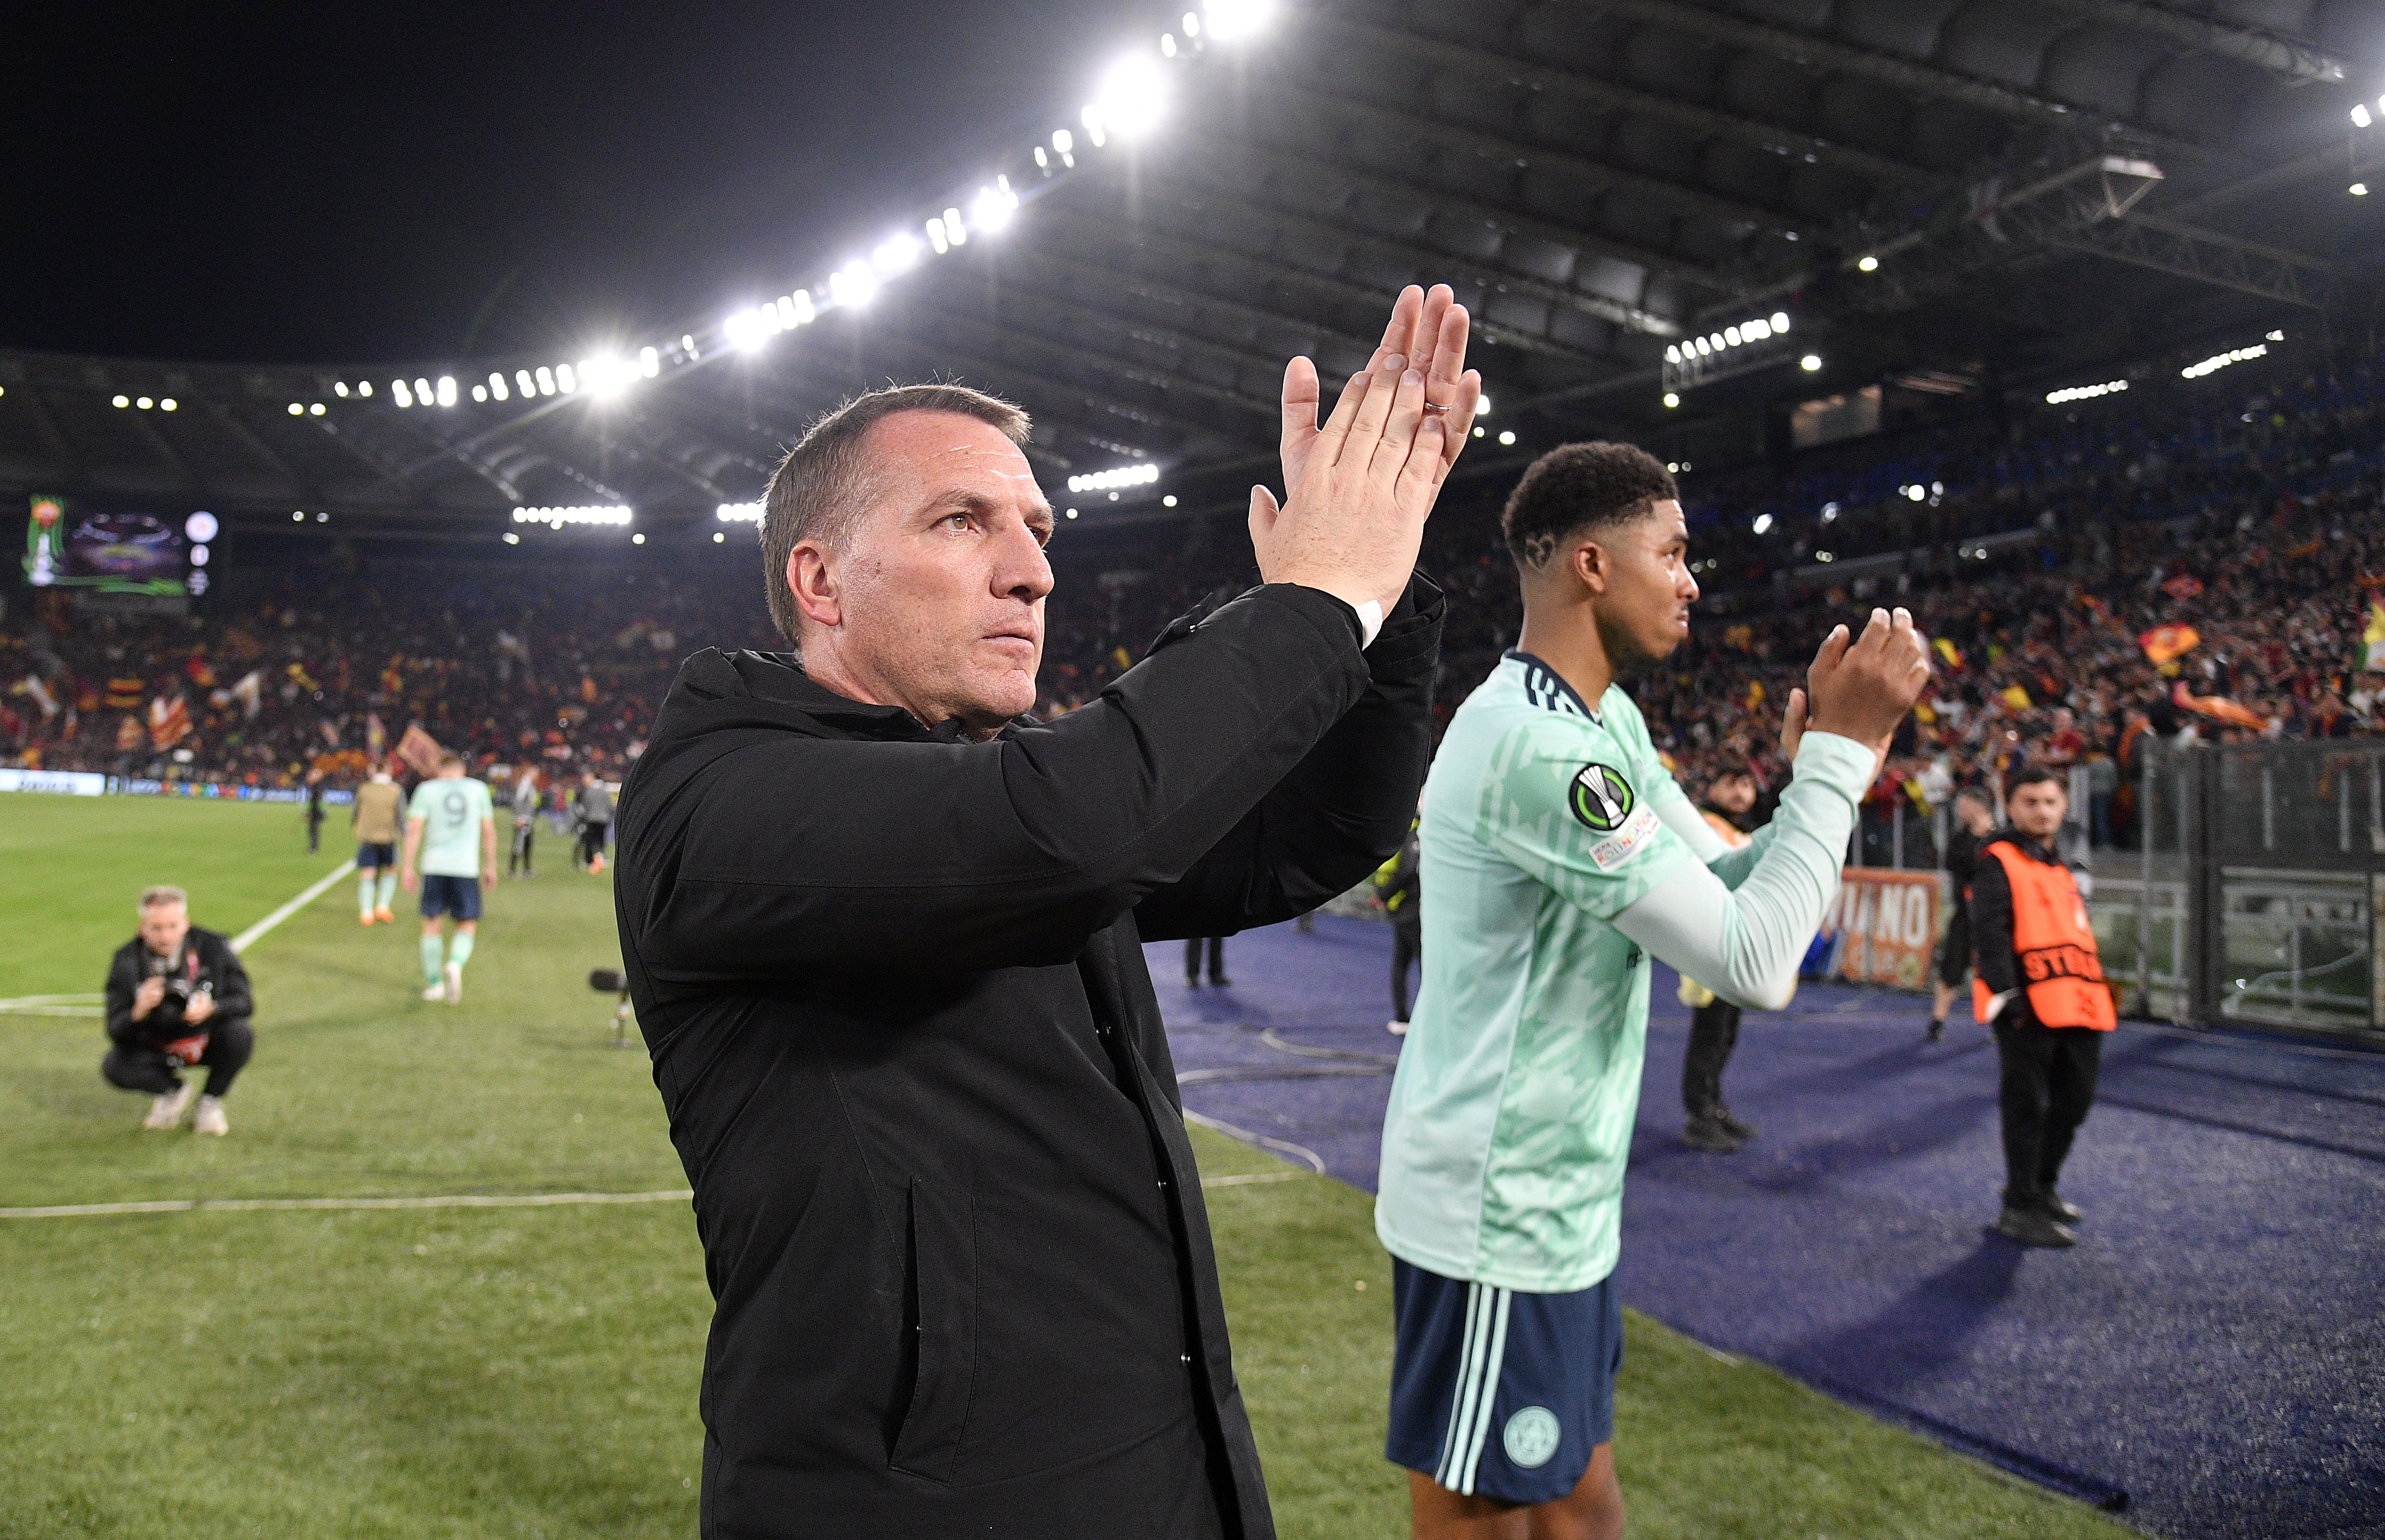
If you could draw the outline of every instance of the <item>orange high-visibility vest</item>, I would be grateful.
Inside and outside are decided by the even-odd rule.
[[[2014,948],[2020,983],[2026,988],[2033,1016],[2044,1026],[2113,1030],[2117,1018],[2086,911],[2069,868],[2031,860],[2003,839],[1985,848],[2004,867],[2010,887]],[[1975,1018],[1986,1024],[1992,993],[1974,972]]]

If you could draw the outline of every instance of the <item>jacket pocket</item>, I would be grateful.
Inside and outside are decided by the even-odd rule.
[[[976,1252],[971,1194],[956,1183],[914,1178],[908,1186],[905,1324],[909,1328],[914,1369],[908,1403],[895,1436],[892,1465],[905,1472],[938,1482],[948,1481],[961,1443],[972,1392],[976,1360]]]

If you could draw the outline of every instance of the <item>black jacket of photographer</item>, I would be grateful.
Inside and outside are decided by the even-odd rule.
[[[1096,1537],[1197,1535],[1213,1493],[1228,1535],[1263,1540],[1274,1531],[1229,1347],[1202,1193],[1142,942],[1227,933],[1294,916],[1362,880],[1405,837],[1430,755],[1430,697],[1444,604],[1418,578],[1366,652],[1353,610],[1318,590],[1274,585],[1168,627],[1147,658],[1080,710],[980,742],[815,685],[785,655],[706,651],[685,664],[620,799],[617,908],[627,974],[694,1205],[717,1308],[703,1377],[705,1535]]]
[[[156,1008],[139,1022],[132,1019],[135,992],[151,973],[147,947],[138,934],[114,955],[106,987],[106,1030],[110,1039],[120,1045],[169,1043],[195,1033],[218,1031],[223,1023],[249,1018],[254,1009],[249,979],[228,940],[220,935],[194,925],[188,930],[176,958],[157,960],[169,988]],[[183,1002],[189,993],[204,988],[214,995],[215,1012],[196,1028],[183,1025]]]

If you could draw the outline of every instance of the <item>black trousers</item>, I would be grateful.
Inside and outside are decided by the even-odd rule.
[[[161,1096],[172,1093],[182,1085],[177,1068],[160,1045],[139,1041],[112,1045],[102,1064],[102,1074],[108,1082],[119,1087]],[[233,1019],[205,1024],[209,1040],[197,1063],[209,1071],[204,1093],[219,1099],[225,1096],[253,1053],[254,1033],[246,1020]]]
[[[1941,946],[1937,974],[1939,981],[1950,987],[1958,987],[1972,966],[1971,925],[1967,906],[1958,901],[1954,908],[1945,935]]]
[[[2088,1114],[2094,1096],[2103,1032],[2086,1028],[2048,1028],[2030,1019],[2014,1022],[2009,1005],[1994,1027],[2001,1066],[2000,1097],[2004,1141],[2007,1164],[2006,1203],[2022,1203],[2053,1191],[2077,1131]]]
[[[1224,937],[1188,938],[1185,942],[1185,972],[1188,982],[1197,982],[1205,942],[1207,950],[1207,965],[1210,981],[1214,984],[1225,981]]]
[[[1711,1114],[1722,1109],[1721,1074],[1733,1049],[1742,1012],[1741,1007],[1717,999],[1693,1011],[1683,1066],[1682,1092],[1685,1108],[1692,1119]]]
[[[1393,950],[1391,966],[1390,984],[1394,1020],[1405,1023],[1410,1019],[1410,1003],[1407,983],[1410,967],[1420,962],[1422,951],[1420,916],[1413,920],[1392,919]]]
[[[515,825],[511,853],[509,858],[508,876],[517,870],[528,870],[531,869],[535,823],[534,816],[523,819]]]
[[[593,860],[604,852],[609,832],[609,823],[587,823],[581,831],[579,863],[584,866],[593,863]]]

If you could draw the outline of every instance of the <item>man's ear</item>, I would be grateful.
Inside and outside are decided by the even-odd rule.
[[[1571,553],[1571,573],[1592,594],[1602,596],[1605,593],[1611,570],[1611,559],[1596,541],[1585,540],[1574,548]]]
[[[786,578],[795,607],[805,618],[821,627],[834,627],[842,623],[841,589],[826,551],[812,540],[802,540],[791,551],[788,560]]]

